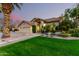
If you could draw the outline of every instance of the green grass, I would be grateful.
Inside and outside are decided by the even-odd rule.
[[[64,40],[61,39],[49,38],[39,36],[37,37],[31,38],[31,39],[16,43],[2,47],[0,47],[0,55],[5,55],[10,56],[8,55],[15,56],[53,56],[51,55],[55,56],[59,55],[57,56],[64,56],[62,55],[68,56],[75,55],[73,56],[77,55],[76,56],[78,55],[79,57],[79,40],[66,40],[62,39]]]

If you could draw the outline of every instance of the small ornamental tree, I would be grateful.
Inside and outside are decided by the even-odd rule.
[[[35,33],[36,33],[36,26],[34,25],[32,25],[32,32]]]

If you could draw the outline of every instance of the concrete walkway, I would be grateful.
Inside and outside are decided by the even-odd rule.
[[[54,36],[51,38],[55,38],[67,40],[79,40],[79,37],[62,37],[58,36]]]
[[[79,40],[79,37],[64,37],[53,35],[52,36],[52,37],[51,36],[43,35],[42,36],[52,38],[63,39],[66,40]]]
[[[0,39],[0,47],[8,45],[14,43],[18,42],[29,39],[33,37],[40,36],[40,34],[28,34],[30,35],[26,34],[28,35],[14,37],[4,39]]]

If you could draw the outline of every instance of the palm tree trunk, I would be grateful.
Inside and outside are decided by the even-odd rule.
[[[10,37],[10,14],[12,11],[12,4],[10,3],[2,3],[2,10],[4,15],[4,19],[3,28],[3,34],[2,38]]]
[[[10,14],[4,13],[4,17],[3,30],[3,34],[2,38],[10,37]]]

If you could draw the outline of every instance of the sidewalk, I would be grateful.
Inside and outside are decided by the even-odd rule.
[[[79,37],[65,37],[53,36],[53,38],[55,38],[67,40],[79,40]]]
[[[8,45],[14,43],[22,41],[29,39],[33,37],[40,36],[40,34],[29,34],[31,35],[26,35],[17,37],[13,37],[4,39],[0,39],[0,47]],[[2,41],[3,40],[5,41]]]
[[[55,35],[51,36],[43,35],[41,36],[52,38],[62,39],[67,40],[79,40],[79,37],[63,37]]]

